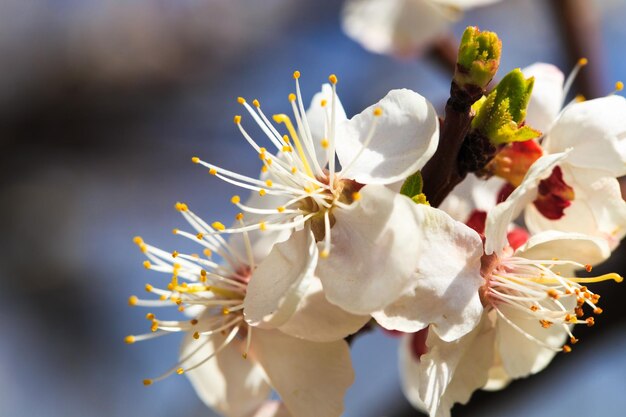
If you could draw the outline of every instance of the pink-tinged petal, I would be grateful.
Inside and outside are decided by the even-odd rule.
[[[454,8],[436,4],[429,1],[384,0],[349,0],[344,3],[344,8],[342,12],[342,26],[347,35],[359,43],[366,49],[372,52],[403,55],[413,54],[444,33],[451,23],[460,17],[460,12]]]
[[[495,176],[486,180],[480,179],[471,173],[450,193],[438,208],[446,212],[454,219],[467,224],[468,219],[475,210],[486,212],[490,210],[496,205],[498,193],[505,181]]]
[[[529,206],[525,212],[525,221],[530,231],[535,234],[545,230],[553,230],[580,233],[605,239],[611,248],[615,249],[621,240],[626,234],[626,203],[622,197],[619,183],[615,178],[608,176],[602,171],[583,169],[578,169],[568,166],[563,166],[563,173],[565,181],[573,187],[575,196],[570,206],[565,209],[564,216],[555,221],[547,219],[533,206]]]
[[[483,250],[482,240],[479,235],[467,226],[454,220],[441,210],[422,205],[418,210],[424,213],[419,224],[421,238],[417,249],[413,256],[418,260],[414,276],[414,287],[410,293],[401,297],[381,311],[372,314],[379,324],[387,329],[408,332],[416,332],[430,325],[430,331],[434,331],[445,341],[455,340],[471,331],[479,322],[483,309],[479,296],[479,287],[485,283],[480,273]]]
[[[564,98],[564,75],[558,68],[553,65],[544,63],[536,63],[522,70],[526,77],[534,77],[535,79],[531,98],[527,108],[526,123],[532,127],[546,134],[554,122],[557,118],[563,106]]]
[[[384,98],[351,119],[337,125],[336,140],[336,152],[343,169],[341,177],[353,179],[363,184],[390,184],[405,178],[423,167],[436,150],[439,138],[439,122],[434,108],[424,97],[410,90],[391,90]],[[383,110],[380,116],[375,115],[375,109]]]
[[[405,196],[395,193],[383,186],[377,185],[367,185],[361,189],[359,199],[346,209],[338,208],[333,211],[336,221],[331,230],[331,249],[328,258],[319,260],[317,276],[321,279],[327,299],[332,303],[352,313],[365,315],[382,309],[413,288],[414,284],[413,274],[418,263],[418,257],[421,247],[422,234],[419,228],[420,222],[425,220],[428,211]]]
[[[273,328],[283,325],[290,319],[314,278],[314,273],[318,258],[318,251],[313,234],[307,226],[303,230],[293,233],[287,241],[276,244],[268,256],[256,269],[250,279],[244,301],[244,314],[249,325],[267,328]]]
[[[416,372],[411,368],[412,375],[402,374],[404,391],[414,397],[417,390],[417,398],[425,405],[431,417],[449,417],[452,406],[456,403],[467,403],[474,391],[484,386],[487,381],[489,369],[493,361],[494,343],[494,331],[492,323],[485,314],[479,326],[464,337],[454,342],[445,342],[438,338],[435,333],[430,332],[427,340],[428,352],[421,356]],[[406,354],[401,353],[401,357],[407,358]],[[403,350],[408,347],[403,343]],[[419,405],[419,401],[412,402]]]
[[[530,168],[523,181],[504,202],[500,203],[488,213],[485,234],[485,253],[489,255],[495,252],[497,253],[508,246],[507,237],[509,226],[519,215],[537,196],[539,183],[544,179],[551,175],[552,171],[557,164],[567,157],[567,152],[563,152],[556,154],[546,155],[538,159]]]
[[[331,119],[332,97],[333,99],[332,88],[329,84],[323,84],[321,91],[315,94],[306,112],[306,116],[308,121],[311,133],[317,159],[320,166],[324,167],[328,161],[327,152],[322,146],[322,140],[328,138],[328,125]],[[343,123],[347,118],[345,111],[337,95],[335,95],[335,117],[336,123]]]
[[[200,399],[207,405],[227,417],[244,417],[254,412],[269,397],[271,390],[265,379],[264,371],[254,362],[242,356],[241,343],[235,340],[211,359],[197,368],[185,373]],[[191,366],[212,355],[223,343],[226,337],[218,333],[211,336],[202,336],[197,340],[193,338],[191,334],[186,335],[181,348],[181,358],[186,356],[202,346],[185,365]]]
[[[521,314],[508,305],[503,304],[499,307],[502,314],[506,316],[508,321],[499,316],[496,322],[496,345],[502,360],[502,366],[508,376],[514,379],[524,377],[538,372],[544,369],[554,357],[568,337],[567,332],[563,326],[555,325],[545,328],[540,323],[539,319],[530,319],[528,314]],[[562,299],[561,302],[575,304],[575,298],[569,297],[571,299]]]
[[[351,363],[349,348],[345,341],[322,343],[311,342],[291,337],[276,330],[260,330],[252,333],[252,349],[256,359],[262,366],[271,384],[293,417],[338,417],[343,413],[345,393],[354,380],[354,374]]]
[[[573,148],[567,161],[568,165],[579,168],[584,168],[604,171],[606,175],[617,177],[626,175],[626,116],[626,98],[614,95],[583,102],[572,104],[565,109],[551,130],[543,145],[546,150],[551,153],[561,152],[569,147]]]
[[[323,291],[321,281],[316,278],[312,282],[294,314],[289,321],[278,328],[283,332],[292,336],[316,342],[326,342],[340,340],[355,333],[360,329],[370,320],[370,316],[364,315],[354,315],[328,302]]]

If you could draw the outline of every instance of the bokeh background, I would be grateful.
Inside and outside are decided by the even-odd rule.
[[[339,93],[349,116],[381,98],[390,88],[411,87],[443,108],[451,75],[442,50],[425,51],[422,59],[397,59],[369,54],[342,33],[339,22],[340,0],[53,0],[0,0],[0,370],[0,417],[213,416],[199,400],[184,377],[175,376],[145,389],[140,380],[158,375],[176,362],[179,338],[173,336],[127,346],[122,337],[147,330],[144,310],[127,307],[128,295],[142,292],[145,283],[156,278],[142,267],[143,258],[131,240],[135,234],[167,250],[185,248],[169,231],[184,224],[172,205],[182,200],[207,219],[229,221],[235,212],[228,202],[233,190],[190,162],[193,154],[254,175],[259,168],[257,156],[246,147],[231,120],[240,110],[235,97],[259,98],[268,113],[285,111],[293,87],[291,73],[300,69],[303,94],[310,98],[331,72],[340,76]],[[539,61],[553,62],[567,73],[581,53],[591,59],[576,88],[590,97],[611,93],[615,81],[626,78],[626,2],[621,0],[503,0],[500,4],[472,11],[450,31],[457,39],[468,24],[498,32],[504,43],[501,73]],[[600,285],[605,312],[593,329],[579,329],[581,342],[570,355],[559,355],[549,369],[527,380],[517,381],[501,393],[477,393],[468,406],[456,406],[454,416],[624,416],[626,399],[626,286]],[[348,394],[346,417],[419,416],[402,397],[397,376],[397,340],[376,331],[358,338],[353,347],[357,381]],[[624,244],[600,271],[614,269],[625,273]]]

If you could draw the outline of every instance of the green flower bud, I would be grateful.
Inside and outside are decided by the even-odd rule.
[[[476,27],[468,27],[465,31],[462,37],[459,49],[454,79],[458,86],[463,88],[469,85],[484,89],[489,83],[495,75],[499,67],[502,44],[496,33],[490,32],[482,32]]]

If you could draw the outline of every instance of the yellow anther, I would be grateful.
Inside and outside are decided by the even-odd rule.
[[[603,313],[603,309],[602,308],[596,307],[593,311],[594,314],[598,314],[598,315]]]
[[[203,250],[203,254],[207,257],[211,257],[212,256],[212,252],[209,248]],[[201,273],[202,275],[206,275],[206,271],[202,270]],[[204,274],[202,274],[202,271],[204,271]]]
[[[558,299],[559,297],[559,295],[557,291],[553,289],[551,289],[547,291],[548,296],[554,299]]]
[[[531,311],[535,312],[539,310],[539,307],[535,305],[531,305],[530,308]]]
[[[267,166],[263,165],[261,168],[261,172],[263,173],[267,173],[268,169]]]
[[[150,284],[146,284],[145,287],[145,291],[150,292],[152,292],[153,288],[154,287]]]
[[[297,172],[297,168],[296,167],[292,167],[291,169],[291,173],[294,174],[298,173]]]
[[[320,103],[321,107],[325,107],[327,105],[327,101],[326,99],[322,99]]]
[[[320,143],[323,149],[327,149],[329,145],[329,141],[325,138],[321,140]]]
[[[292,102],[296,100],[296,95],[294,93],[290,93],[288,97],[288,99],[291,103]]]
[[[290,146],[286,145],[282,147],[282,151],[285,152],[292,152],[293,150]]]
[[[214,168],[210,168],[209,173],[209,174],[214,175],[218,174],[217,173],[217,170]]]
[[[265,231],[266,229],[266,223],[264,222],[260,222],[259,224],[259,228],[261,231]]]
[[[230,310],[228,308],[224,307],[222,310],[222,314],[225,315],[226,315],[230,314]]]
[[[153,380],[149,379],[144,379],[143,381],[143,385],[145,386],[149,386],[153,384]]]
[[[578,339],[573,336],[570,337],[570,342],[571,344],[575,344],[578,343],[579,339]]]
[[[324,259],[328,257],[329,255],[329,251],[327,250],[322,250],[319,255],[320,255],[320,257]]]
[[[152,331],[150,332],[156,332],[158,329],[158,323],[154,322],[151,326],[150,330]]]
[[[183,312],[185,309],[185,307],[181,305],[178,307],[178,311],[181,312]]]
[[[253,105],[258,108],[259,106],[260,108],[260,102],[256,99],[253,100]]]
[[[248,355],[246,352],[243,352],[242,355],[243,359],[247,359]]]
[[[297,71],[297,70],[293,72],[293,78],[295,79],[299,79],[301,74],[300,75],[300,71]]]
[[[128,305],[131,306],[136,306],[138,302],[138,297],[134,295],[133,295],[129,297],[128,301]]]
[[[585,320],[586,322],[588,327],[592,327],[595,323],[595,319],[593,317],[589,317]]]
[[[167,295],[164,294],[160,296],[159,299],[161,301],[165,301],[167,299]]]
[[[290,139],[288,135],[283,135],[282,139],[283,139],[284,142],[288,144],[290,143]]]
[[[150,261],[147,260],[143,262],[143,266],[147,269],[150,269],[151,265]]]
[[[259,191],[259,195],[262,196],[264,196],[266,194],[266,190],[264,189],[260,189]]]
[[[338,82],[338,79],[336,75],[335,74],[331,74],[328,78],[329,82],[334,85]]]
[[[281,206],[279,206],[278,208],[277,206],[277,210],[280,214],[281,213],[285,211],[285,207]]]
[[[382,114],[382,109],[380,107],[376,107],[378,108],[375,108],[373,112],[374,116],[381,116]]]
[[[243,105],[244,103],[245,105],[246,101],[243,97],[238,97],[237,100],[238,103]]]
[[[138,245],[142,245],[144,243],[142,238],[138,236],[137,236],[133,238],[133,242]]]
[[[581,66],[586,66],[588,63],[588,59],[583,57],[578,60],[578,65]]]
[[[199,240],[202,240],[204,236],[203,234],[199,232],[199,233],[196,234],[196,238]]]
[[[357,201],[361,199],[361,196],[359,192],[354,192],[353,191],[352,196],[353,201]]]
[[[197,164],[198,163],[200,162],[200,158],[195,156],[191,158],[192,162]]]
[[[242,122],[241,121],[242,116],[240,115],[235,115],[233,119],[234,123],[238,125]]]
[[[226,229],[226,228],[221,222],[215,221],[217,222],[213,222],[211,226],[215,229],[219,231],[222,231]]]
[[[568,345],[564,345],[562,349],[564,353],[570,353],[572,350],[572,348]]]
[[[178,368],[176,371],[176,372],[178,375],[182,375],[184,373],[184,369],[182,368]]]
[[[146,319],[151,321],[155,319],[155,315],[152,313],[147,313],[145,317],[146,317]]]
[[[176,251],[173,251],[172,253],[172,257],[175,258],[180,254]]]
[[[236,220],[239,221],[243,220],[244,216],[244,214],[240,212],[241,213],[237,213],[237,215],[235,217]]]
[[[194,332],[192,336],[193,336],[194,339],[198,340],[200,336],[198,332]]]
[[[172,228],[172,232],[174,235],[178,234],[179,230],[180,229],[175,228],[173,230]]]
[[[615,87],[616,91],[622,91],[624,88],[624,83],[622,81],[618,81],[615,83]]]
[[[190,319],[190,324],[192,325],[196,325],[198,324],[198,320],[196,319],[192,319],[191,321]]]
[[[127,344],[132,344],[136,341],[134,336],[130,335],[129,335],[124,338],[124,342]]]
[[[579,102],[583,102],[586,101],[586,97],[584,95],[580,94],[579,94],[575,96],[575,101],[581,103]]]
[[[273,185],[273,184],[272,180],[269,179],[265,181],[265,183],[268,187],[272,187]]]
[[[240,196],[236,195],[235,195],[231,197],[231,202],[232,204],[236,204],[240,203]]]
[[[309,187],[304,187],[303,189],[306,193],[310,194],[312,191],[313,190]]]
[[[588,264],[585,265],[585,269],[587,272],[591,272],[593,268],[592,265]]]

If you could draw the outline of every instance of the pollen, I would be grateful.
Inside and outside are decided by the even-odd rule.
[[[171,255],[174,259],[175,258],[180,254],[176,251],[173,251]]]
[[[285,207],[281,206],[279,206],[278,208],[277,206],[277,210],[280,214],[281,213],[285,211]]]
[[[293,150],[290,146],[286,145],[282,147],[282,151],[285,152],[292,152]]]
[[[241,213],[237,213],[235,217],[236,220],[239,221],[243,220],[244,216],[244,214],[240,212]]]
[[[215,221],[217,222],[213,222],[211,226],[215,229],[219,231],[222,231],[226,229],[226,228],[221,222]]]
[[[212,168],[209,170],[209,174],[214,175],[218,174],[217,173],[217,170],[214,168]]]
[[[572,350],[572,348],[568,345],[564,345],[562,349],[564,353],[570,353]]]
[[[622,81],[618,81],[615,83],[615,87],[616,91],[622,91],[624,88],[624,83]]]
[[[198,332],[194,332],[192,336],[194,339],[198,340],[200,336]]]
[[[586,322],[588,327],[591,327],[595,325],[595,319],[593,317],[589,317],[585,320]]]
[[[236,195],[235,195],[231,197],[231,203],[234,204],[239,204],[240,202],[240,196]]]
[[[289,93],[288,99],[290,102],[294,102],[296,99],[296,95],[292,93],[290,95]]]
[[[266,173],[268,170],[267,166],[263,165],[261,168],[261,172],[264,173]]]
[[[603,313],[603,309],[599,307],[596,307],[593,311],[593,313],[598,315]]]
[[[353,194],[352,192],[352,197],[354,201],[356,201],[360,200],[361,196],[359,192],[354,192]]]
[[[133,238],[133,241],[135,244],[140,246],[141,245],[144,243],[143,240],[140,236],[137,236]]]
[[[147,320],[151,321],[155,319],[155,315],[152,313],[147,313],[145,317]]]
[[[128,305],[131,306],[136,306],[138,302],[138,297],[134,295],[133,295],[129,297],[128,301]]]
[[[272,187],[273,185],[273,184],[272,180],[269,179],[265,181],[265,183],[268,187]]]
[[[298,79],[299,79],[301,74],[299,70],[298,72],[297,70],[293,72],[293,78],[297,80]]]
[[[190,322],[191,325],[196,325],[198,324],[198,320],[196,319],[192,319]]]
[[[559,295],[557,291],[553,289],[549,289],[547,292],[548,296],[556,300],[557,299],[559,298]]]
[[[583,57],[578,60],[578,65],[581,66],[586,66],[588,63],[588,59],[584,57]]]
[[[244,103],[245,105],[246,101],[243,97],[238,97],[237,100],[238,103],[243,105]]]
[[[134,336],[130,335],[129,335],[124,338],[124,342],[127,344],[132,344],[136,341]]]
[[[143,262],[143,266],[147,269],[150,269],[151,265],[150,261],[147,260]]]
[[[203,253],[205,256],[210,258],[212,255],[212,251],[209,249],[207,248],[203,250]],[[201,271],[201,275],[206,275],[206,271],[203,270]],[[204,271],[204,274],[202,272],[203,271]]]
[[[530,308],[531,311],[535,312],[539,310],[539,307],[535,305],[531,305]]]
[[[149,386],[153,384],[153,381],[150,379],[144,379],[143,381],[143,385],[145,386]]]
[[[266,194],[266,190],[264,189],[260,189],[259,191],[259,195],[262,196],[264,196]]]
[[[338,81],[338,79],[336,75],[335,74],[331,74],[328,78],[329,82],[334,85],[336,85]]]
[[[258,108],[259,106],[260,108],[260,102],[256,99],[253,100],[253,105]]]
[[[259,222],[259,228],[261,231],[265,231],[267,229],[266,224],[265,222],[261,222],[260,224]]]
[[[153,288],[154,287],[150,284],[146,284],[145,287],[145,291],[148,292],[152,292]]]
[[[329,141],[325,138],[321,140],[320,143],[322,147],[322,148],[327,149],[329,145]]]
[[[321,107],[325,107],[327,105],[327,101],[326,99],[322,99],[320,103]]]
[[[198,163],[200,162],[200,158],[195,156],[191,158],[192,162],[197,164]]]
[[[374,116],[381,116],[382,114],[383,113],[381,108],[380,107],[376,107],[378,108],[375,108],[373,112]]]
[[[577,96],[576,94],[575,101],[581,103],[579,102],[583,102],[586,101],[586,97],[584,95],[580,94],[578,94]]]
[[[242,116],[240,115],[235,115],[233,119],[234,123],[238,125],[242,122],[241,121]]]
[[[186,211],[188,210],[188,206],[184,203],[178,202],[175,205],[175,209],[182,212],[182,211]]]
[[[585,269],[587,272],[591,272],[593,268],[592,269],[592,265],[588,264],[585,265]]]

